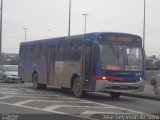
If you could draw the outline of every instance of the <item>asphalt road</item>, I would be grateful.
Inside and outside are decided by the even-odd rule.
[[[121,96],[120,99],[116,100],[111,99],[110,97],[105,94],[97,95],[93,94],[95,95],[91,95],[88,97],[84,99],[86,99],[91,101],[95,101],[100,103],[112,105],[125,108],[130,109],[137,111],[138,111],[149,114],[159,114],[160,116],[160,101],[146,99],[133,97]]]
[[[0,120],[13,120],[11,119],[18,120],[86,120],[88,119],[78,117],[76,116],[72,116],[63,114],[59,114],[52,112],[47,112],[45,111],[32,108],[28,108],[16,106],[8,104],[2,103],[0,103]]]
[[[77,119],[75,120],[87,118],[88,119],[104,119],[104,115],[109,114],[159,114],[160,116],[160,106],[159,101],[145,99],[132,97],[122,96],[117,100],[109,98],[111,97],[107,94],[93,94],[89,93],[85,98],[79,99],[78,99],[74,97],[72,92],[68,91],[63,91],[60,89],[51,88],[51,87],[46,90],[42,91],[43,90],[37,90],[33,89],[31,84],[30,83],[20,84],[12,84],[0,83],[0,113],[16,114],[20,114],[21,117],[23,116],[21,114],[31,114],[23,118],[32,117],[37,117],[37,114],[41,114],[44,116],[46,115],[44,114],[48,114],[49,118],[52,118],[60,120],[64,119],[65,120],[70,119],[68,120]],[[42,119],[44,117],[39,117]]]

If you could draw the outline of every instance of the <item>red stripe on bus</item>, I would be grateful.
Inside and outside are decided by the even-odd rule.
[[[96,80],[121,80],[123,78],[119,77],[107,76],[94,76],[93,79]]]

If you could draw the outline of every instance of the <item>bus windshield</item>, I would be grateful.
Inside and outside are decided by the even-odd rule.
[[[108,70],[125,71],[142,71],[143,67],[142,58],[142,52],[141,47],[137,46],[133,46],[119,45],[105,44],[101,44],[100,47],[100,52],[101,66],[102,70]]]

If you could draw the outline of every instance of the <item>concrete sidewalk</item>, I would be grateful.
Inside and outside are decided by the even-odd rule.
[[[160,101],[160,95],[156,95],[154,90],[153,86],[152,86],[149,84],[145,84],[144,92],[137,92],[127,93],[123,93],[124,96],[130,96],[143,98],[147,99],[156,100]]]

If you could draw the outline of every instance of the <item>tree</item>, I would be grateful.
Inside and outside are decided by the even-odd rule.
[[[155,69],[156,67],[154,63],[153,64],[153,59],[149,58],[145,60],[145,63],[146,69]]]
[[[157,59],[156,55],[153,55],[149,57],[153,60],[157,60]]]
[[[157,69],[160,69],[160,60],[156,60],[158,61],[155,61],[155,65]]]
[[[17,65],[18,63],[18,59],[16,58],[11,58],[11,60],[9,62],[10,65]]]

